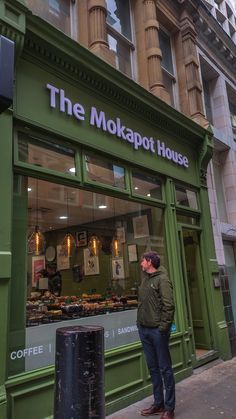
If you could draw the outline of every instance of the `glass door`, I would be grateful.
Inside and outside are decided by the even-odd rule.
[[[181,258],[184,284],[184,289],[186,304],[186,314],[188,321],[188,325],[192,332],[192,357],[197,361],[207,355],[212,348],[207,306],[206,303],[205,290],[202,269],[200,249],[199,238],[199,231],[190,228],[180,227],[179,230],[179,234],[181,254]]]

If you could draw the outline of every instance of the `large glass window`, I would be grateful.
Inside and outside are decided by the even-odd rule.
[[[162,187],[161,189],[162,184],[160,180],[155,176],[147,175],[140,172],[132,172],[133,193],[144,197],[148,199],[156,199],[161,200],[162,198]]]
[[[85,166],[87,180],[104,184],[114,187],[122,189],[126,189],[125,180],[125,169],[121,166],[104,158],[100,158],[92,154],[87,153],[85,156],[86,168]]]
[[[220,221],[223,222],[228,223],[227,207],[225,194],[225,190],[223,182],[223,174],[222,176],[223,166],[220,157],[215,154],[215,157],[213,163],[213,167],[215,183],[216,192],[217,200],[217,205]]]
[[[167,267],[164,234],[164,218],[162,209],[141,203],[122,199],[88,190],[79,189],[30,177],[16,176],[14,184],[13,221],[13,259],[11,300],[13,309],[11,313],[10,364],[11,374],[53,364],[55,349],[55,330],[60,326],[75,325],[87,323],[104,325],[105,331],[105,347],[108,349],[139,340],[136,324],[137,289],[141,279],[139,261],[143,251],[154,250],[160,254],[163,265]],[[126,327],[129,333],[118,333]],[[25,284],[28,288],[25,294]]]
[[[26,4],[32,11],[34,13],[38,15],[46,20],[54,26],[70,36],[71,36],[71,1],[69,0],[26,0]]]
[[[120,71],[124,73],[130,77],[132,76],[132,52],[133,48],[131,27],[130,6],[129,1],[115,0],[106,0],[107,6],[107,27],[109,48],[115,53],[116,57],[116,66]]]
[[[40,167],[67,174],[71,175],[75,175],[75,152],[67,147],[58,145],[48,141],[43,140],[41,141],[37,138],[34,140],[31,136],[30,140],[23,135],[19,134],[18,139],[18,157],[19,161]]]
[[[198,209],[198,205],[197,196],[196,192],[183,186],[176,185],[175,189],[176,191],[176,201],[177,205],[185,206],[190,208],[196,210]]]
[[[174,94],[175,78],[174,74],[174,70],[172,56],[171,40],[169,35],[164,31],[160,29],[159,32],[159,36],[160,48],[162,52],[162,68],[163,82],[166,89],[170,95],[172,105],[174,106],[175,105]]]

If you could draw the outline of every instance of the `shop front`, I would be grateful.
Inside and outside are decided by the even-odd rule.
[[[62,33],[51,35],[47,24],[39,26],[37,19],[30,17],[23,47],[16,68],[15,98],[13,109],[0,116],[2,152],[0,156],[1,189],[3,216],[0,223],[4,238],[1,256],[2,317],[5,321],[6,338],[3,347],[6,353],[6,364],[2,375],[6,377],[2,394],[2,418],[20,419],[26,416],[41,419],[52,418],[55,350],[55,334],[58,327],[89,324],[103,326],[105,331],[105,382],[107,414],[136,401],[151,393],[151,385],[138,336],[136,324],[138,289],[141,278],[139,262],[143,251],[154,250],[160,254],[162,263],[167,269],[174,285],[176,308],[175,322],[172,327],[171,350],[176,380],[190,376],[194,367],[217,357],[227,359],[230,355],[228,338],[221,297],[217,282],[218,271],[215,257],[205,177],[206,168],[212,152],[211,134],[149,93],[77,44],[70,43]]]

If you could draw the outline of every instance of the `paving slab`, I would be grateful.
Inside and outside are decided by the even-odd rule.
[[[225,362],[218,360],[195,370],[193,375],[176,384],[176,405],[175,418],[180,419],[215,419],[219,418],[226,419],[236,419],[236,357],[230,360]],[[142,418],[140,411],[144,408],[149,407],[154,399],[150,396],[126,408],[106,417],[106,419],[133,419]],[[159,416],[155,415],[148,417],[153,418]]]

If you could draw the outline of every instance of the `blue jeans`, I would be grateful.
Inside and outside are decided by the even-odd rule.
[[[166,333],[160,332],[158,328],[149,328],[139,325],[138,327],[140,339],[142,343],[147,364],[150,374],[153,387],[154,401],[154,406],[163,406],[167,410],[171,411],[175,409],[175,383],[169,347],[169,343],[170,333]],[[165,393],[165,398],[164,396],[163,383],[164,381]]]

